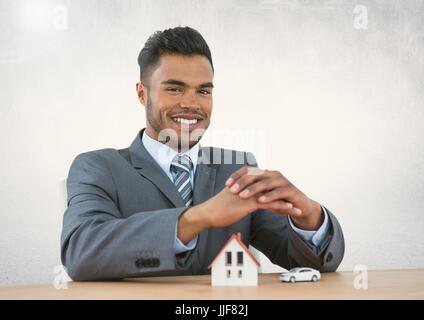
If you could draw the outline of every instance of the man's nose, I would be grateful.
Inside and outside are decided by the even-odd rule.
[[[200,109],[200,105],[196,92],[189,92],[192,90],[188,90],[182,97],[182,99],[180,103],[181,104],[181,108],[194,109]]]

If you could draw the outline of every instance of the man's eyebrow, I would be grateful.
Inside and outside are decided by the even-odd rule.
[[[173,79],[167,79],[169,80],[162,81],[161,84],[164,85],[173,85],[186,86],[188,85],[184,82],[179,80]],[[208,83],[203,83],[198,86],[198,87],[203,88],[212,88],[214,87],[212,82],[206,82]]]
[[[204,83],[199,86],[201,88],[214,88],[214,86],[212,82],[206,82],[208,83]]]
[[[160,83],[165,85],[168,84],[175,85],[186,86],[186,83],[182,81],[173,79],[170,79],[163,81]]]

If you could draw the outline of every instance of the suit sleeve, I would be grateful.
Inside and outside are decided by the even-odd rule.
[[[343,233],[340,225],[335,216],[325,207],[326,212],[328,213],[329,223],[328,231],[320,242],[319,248],[306,241],[298,234],[291,227],[287,216],[280,216],[269,211],[260,209],[252,213],[251,236],[250,240],[252,245],[267,256],[272,262],[286,269],[290,269],[294,267],[310,267],[318,270],[322,272],[330,272],[335,271],[343,259],[345,247]],[[249,165],[257,166],[256,162],[253,155],[249,153],[248,158],[250,158]]]
[[[141,212],[136,213],[127,218],[123,217],[118,208],[118,198],[112,175],[108,170],[107,163],[94,153],[85,153],[78,156],[73,162],[70,169],[67,182],[68,196],[68,206],[63,219],[63,228],[61,236],[61,258],[71,278],[77,281],[122,278],[140,276],[144,274],[178,269],[180,264],[174,251],[175,233],[175,227],[179,216],[188,208],[184,207]]]

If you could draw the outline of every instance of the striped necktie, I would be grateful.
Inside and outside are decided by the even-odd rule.
[[[192,161],[188,155],[182,154],[177,154],[172,161],[170,169],[174,174],[174,183],[186,206],[188,207],[192,202],[192,187],[190,181],[190,174],[193,167]]]

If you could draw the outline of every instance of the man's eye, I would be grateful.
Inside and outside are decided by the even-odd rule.
[[[172,92],[180,92],[183,90],[180,88],[168,87],[170,88],[166,88],[167,91]]]
[[[198,92],[204,95],[207,95],[212,93],[207,90],[201,90]]]

